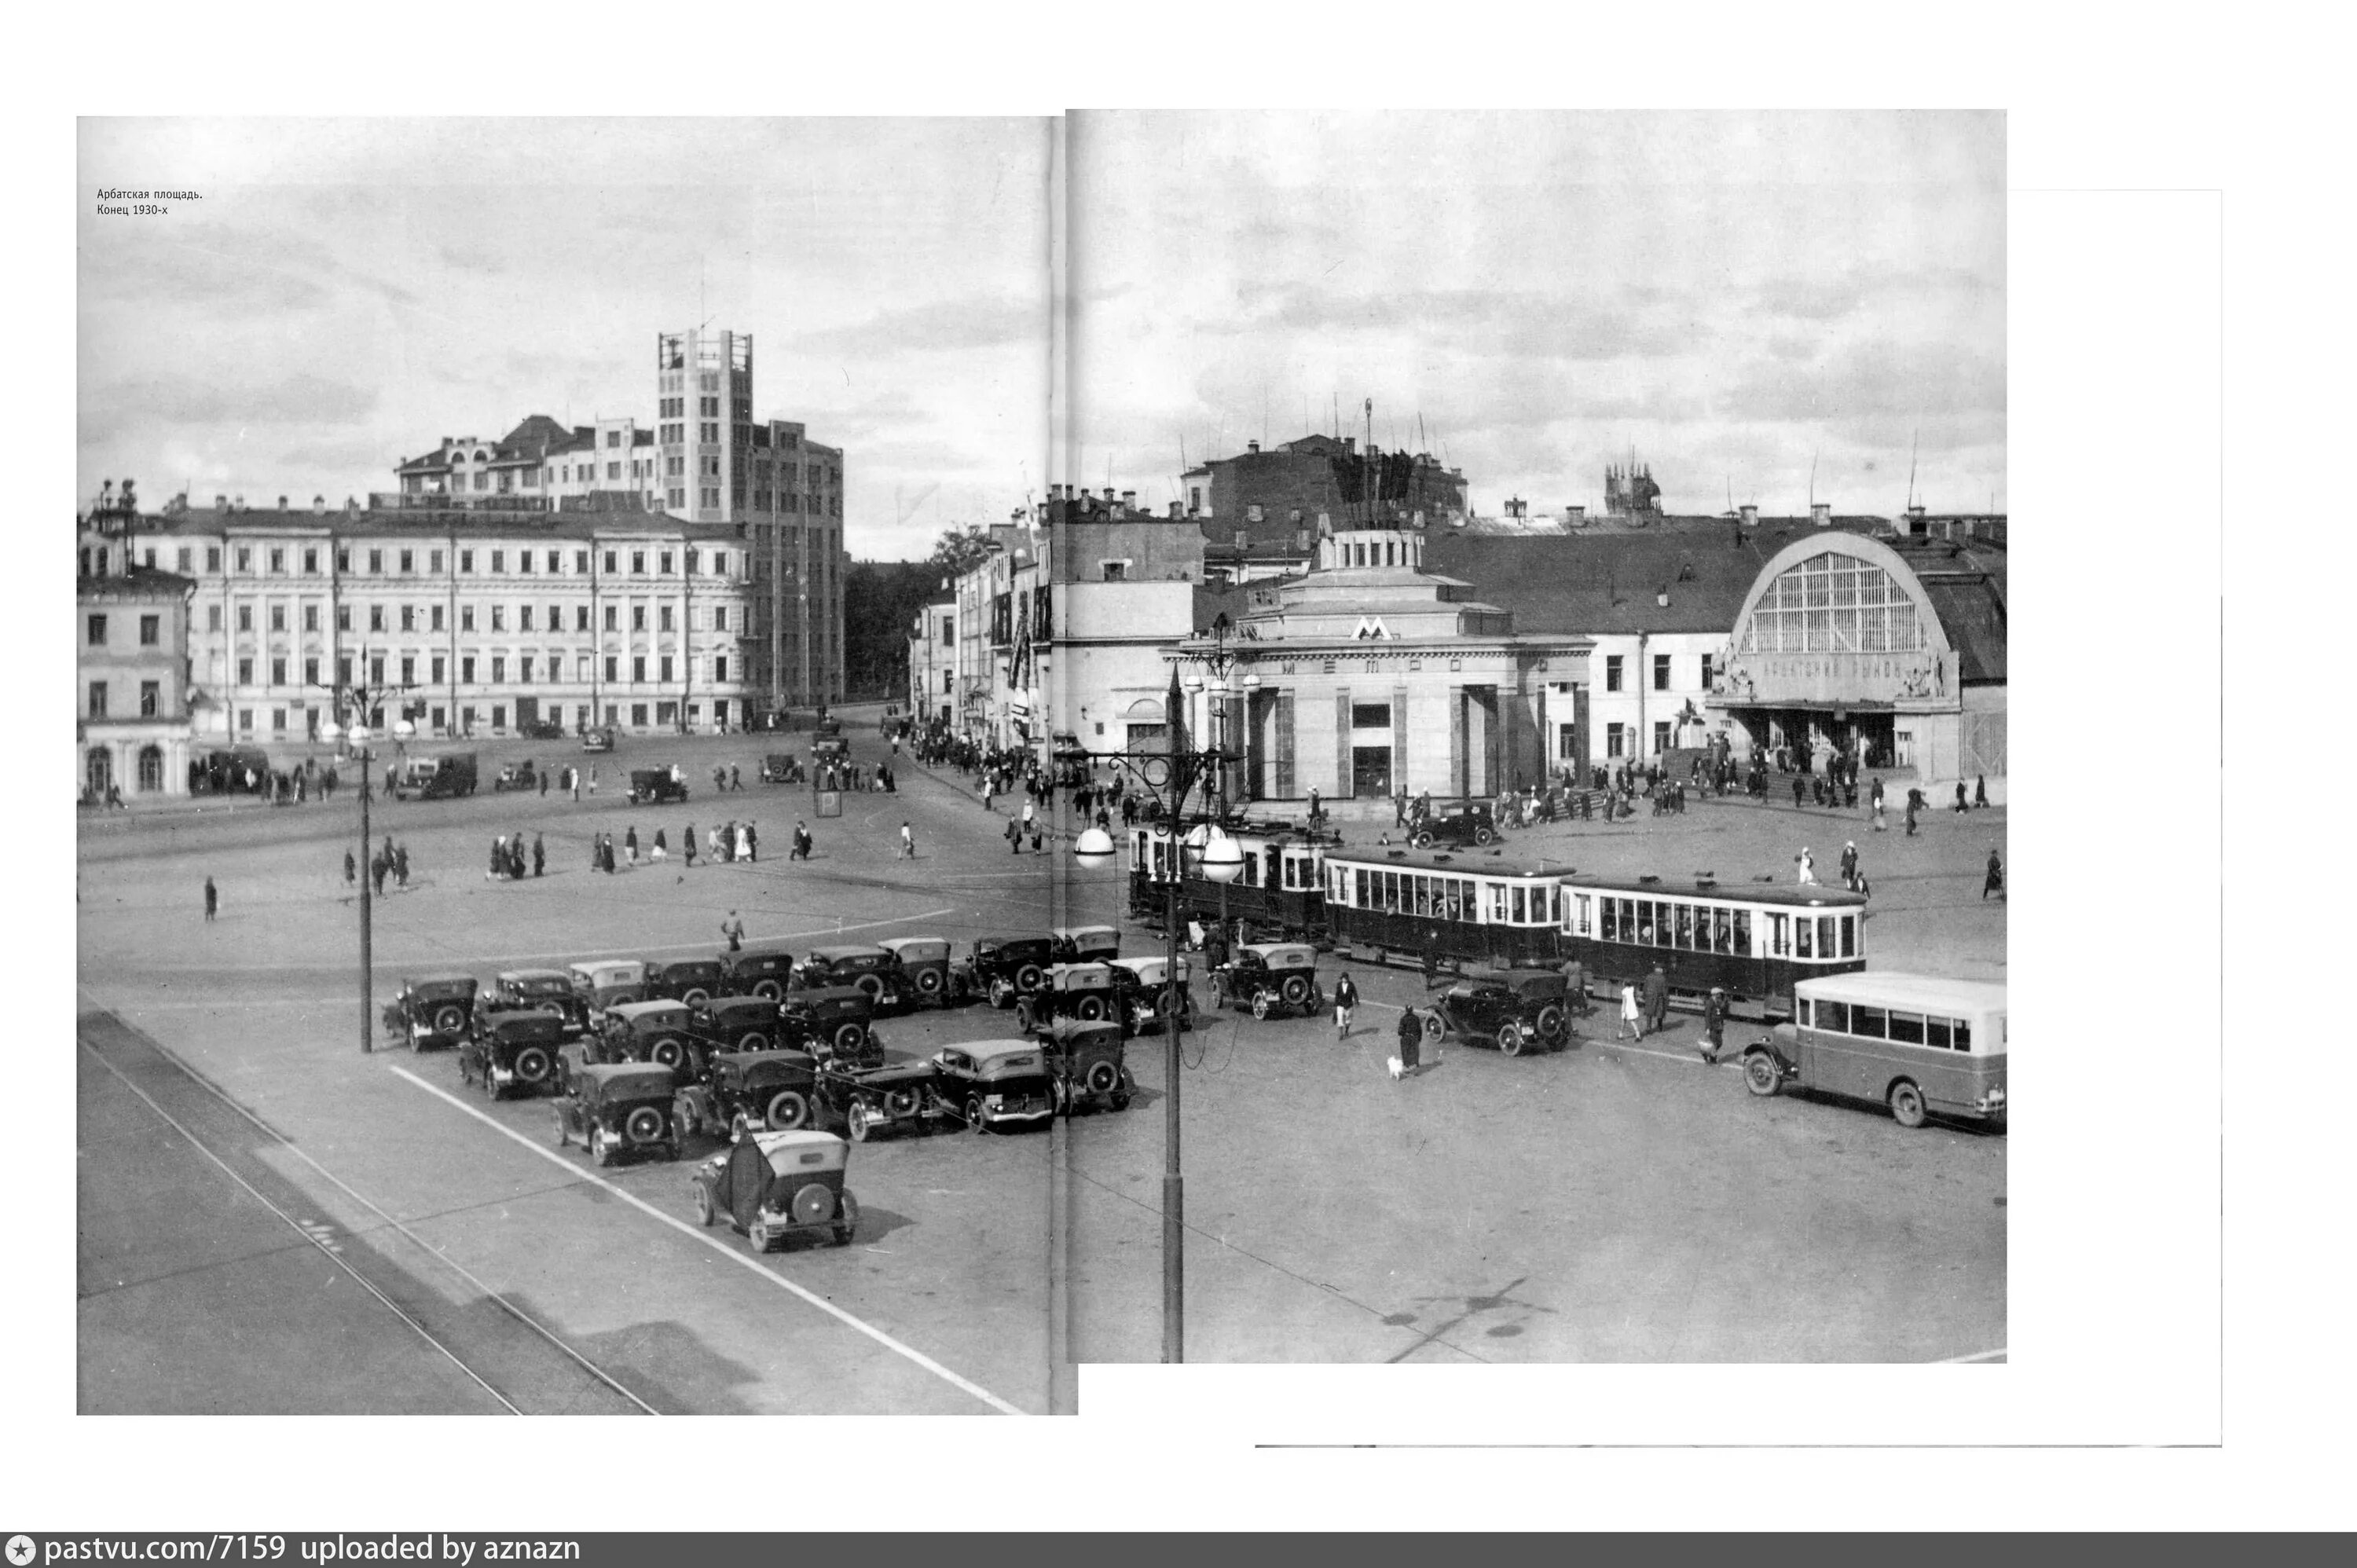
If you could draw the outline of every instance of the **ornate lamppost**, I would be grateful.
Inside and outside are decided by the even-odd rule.
[[[411,688],[380,682],[344,682],[322,688],[331,693],[332,714],[319,733],[331,745],[343,741],[360,770],[360,1026],[362,1054],[372,1053],[375,1025],[372,996],[372,879],[369,874],[371,833],[370,803],[373,789],[371,741],[382,732],[371,730],[370,716],[380,710],[387,697],[404,693]],[[389,728],[404,758],[407,741],[414,733],[414,725],[404,715]],[[350,725],[341,723],[336,715],[350,712]],[[366,669],[364,650],[360,667]]]

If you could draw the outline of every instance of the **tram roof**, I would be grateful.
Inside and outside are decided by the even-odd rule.
[[[1793,908],[1853,908],[1865,907],[1868,897],[1842,888],[1821,886],[1805,886],[1793,883],[1760,883],[1713,879],[1625,876],[1597,874],[1564,874],[1560,879],[1568,886],[1652,897],[1695,897]]]
[[[1328,861],[1368,865],[1372,868],[1465,876],[1488,876],[1555,879],[1563,875],[1569,867],[1480,852],[1461,852],[1392,848],[1378,845],[1361,848],[1329,847],[1325,854]]]

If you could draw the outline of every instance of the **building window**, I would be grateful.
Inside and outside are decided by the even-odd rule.
[[[246,686],[253,683],[253,660],[250,657],[241,657],[236,663],[238,685]]]
[[[208,546],[206,552],[206,564],[205,570],[210,574],[219,574],[221,568],[221,549],[216,546]]]
[[[690,549],[684,553],[683,570],[686,575],[693,576],[697,573],[699,562],[699,552]]]
[[[369,678],[371,685],[382,686],[385,679],[383,656],[371,656],[369,662]]]
[[[728,659],[725,656],[716,656],[713,661],[713,679],[715,682],[725,683],[728,679]]]
[[[404,632],[414,631],[414,606],[404,605],[399,607],[400,629]]]
[[[284,632],[285,628],[285,606],[274,604],[269,607],[269,621],[270,630],[274,632]]]
[[[1700,656],[1699,665],[1701,688],[1706,691],[1713,690],[1715,678],[1714,660],[1715,656],[1709,653],[1705,653]]]
[[[576,632],[587,632],[591,629],[590,608],[587,604],[576,606]],[[552,614],[552,625],[555,624],[555,618]]]
[[[475,628],[475,607],[471,605],[459,606],[460,622],[459,630],[472,632]]]
[[[400,682],[404,687],[414,684],[415,659],[411,655],[403,655],[399,660]]]
[[[444,607],[437,604],[429,607],[429,629],[436,633],[445,629]]]
[[[1667,721],[1655,721],[1653,728],[1653,746],[1656,755],[1664,755],[1670,750],[1672,740],[1672,725]]]
[[[715,575],[726,576],[728,571],[728,553],[725,551],[715,551],[713,559],[712,571]]]
[[[1116,582],[1125,580],[1126,566],[1128,563],[1125,561],[1106,561],[1102,563],[1103,575],[1104,582]]]
[[[317,551],[314,548],[307,548],[303,553],[303,570],[306,575],[317,575],[318,569],[317,561]]]
[[[604,607],[604,629],[610,632],[618,629],[618,609],[616,606],[608,605]]]
[[[253,606],[246,604],[242,604],[237,607],[237,630],[241,632],[251,632],[253,628]]]
[[[519,551],[519,568],[521,573],[528,575],[534,571],[534,556],[533,552],[529,550]]]
[[[339,655],[336,661],[337,674],[337,684],[348,686],[352,682],[352,663],[350,655]]]
[[[603,571],[609,575],[616,573],[617,569],[618,552],[608,550],[603,553]]]
[[[275,657],[270,660],[270,685],[274,686],[284,686],[286,682],[286,660],[282,657]]]
[[[495,549],[490,552],[490,571],[495,575],[503,573],[505,569],[505,552],[500,549]]]
[[[445,657],[436,655],[431,658],[429,664],[430,677],[430,684],[440,685],[445,682],[447,666]]]
[[[519,618],[518,630],[522,631],[533,631],[533,607],[527,603],[519,607]]]
[[[659,681],[667,683],[673,679],[673,660],[672,655],[663,655],[659,657]]]
[[[385,628],[382,605],[370,605],[369,609],[369,630],[372,632],[382,632]]]
[[[348,632],[351,630],[351,607],[348,604],[341,604],[337,607],[337,627],[339,631]]]
[[[339,573],[349,573],[350,569],[350,560],[349,549],[342,547],[338,547],[335,553],[336,568]]]
[[[318,660],[315,657],[307,657],[303,663],[304,681],[307,685],[316,686],[319,683],[318,670]]]
[[[1626,745],[1624,736],[1625,726],[1619,722],[1607,724],[1607,737],[1606,754],[1608,757],[1623,757],[1626,754]]]
[[[107,617],[102,614],[91,614],[87,618],[87,641],[90,646],[98,647],[106,645],[106,635]]]
[[[500,631],[505,629],[504,606],[496,604],[490,607],[490,630]]]
[[[1619,692],[1622,690],[1623,657],[1620,655],[1608,655],[1606,659],[1606,678],[1605,688],[1607,692]],[[1620,755],[1616,750],[1609,755]]]
[[[1390,727],[1392,709],[1389,703],[1353,703],[1351,707],[1351,723],[1353,729],[1379,729]]]
[[[618,656],[607,655],[604,659],[604,680],[610,682],[618,680]]]
[[[318,607],[315,604],[307,604],[304,607],[303,621],[305,632],[317,632],[318,628]]]
[[[505,680],[506,661],[504,656],[493,656],[490,660],[491,684],[503,683]]]
[[[659,629],[664,632],[673,631],[673,607],[667,605],[659,607]]]
[[[1672,655],[1656,653],[1653,657],[1653,691],[1668,691],[1671,687]]]
[[[438,549],[429,552],[429,572],[438,575],[444,569],[444,552]]]
[[[718,631],[727,630],[728,613],[726,606],[716,606],[713,609],[712,629]]]
[[[157,615],[141,615],[139,622],[139,644],[150,648],[160,644],[160,628],[161,617]]]
[[[268,552],[269,570],[274,575],[283,574],[285,570],[285,553],[283,549],[274,548]]]
[[[108,692],[107,682],[90,682],[88,689],[88,713],[90,717],[102,719],[108,716]]]
[[[474,555],[472,550],[460,550],[458,553],[458,571],[463,574],[472,574],[474,570]]]
[[[659,575],[670,575],[673,571],[673,557],[671,552],[665,551],[659,553]]]
[[[239,547],[236,552],[236,570],[240,575],[250,574],[252,570],[252,555],[250,547]]]
[[[575,570],[577,575],[587,575],[590,569],[590,555],[588,551],[576,551],[575,563]]]
[[[460,679],[462,683],[474,684],[476,659],[472,656],[460,656]]]
[[[632,552],[631,556],[631,564],[630,570],[633,575],[645,575],[645,555],[643,552]]]
[[[635,683],[643,682],[646,678],[646,660],[644,655],[635,655],[631,660],[631,681]]]
[[[646,628],[646,614],[644,606],[632,606],[631,610],[631,629],[635,632],[643,632]]]
[[[368,572],[371,575],[382,575],[382,552],[379,549],[371,549],[367,552]]]

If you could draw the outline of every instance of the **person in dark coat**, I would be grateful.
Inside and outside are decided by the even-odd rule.
[[[627,858],[634,866],[640,859],[639,843],[635,824],[626,829],[624,843],[624,851]]]
[[[1982,897],[1984,902],[1993,891],[2002,897],[2004,888],[2003,867],[1997,852],[1993,846],[1988,854]]]
[[[1338,1040],[1347,1038],[1351,1033],[1354,1014],[1360,1001],[1358,990],[1346,971],[1338,978],[1332,995]]]
[[[548,792],[550,781],[549,772],[541,769],[538,773],[539,789],[540,795],[544,798]]]
[[[692,868],[695,865],[699,851],[696,831],[691,822],[686,828],[683,836],[683,857],[688,867]]]
[[[208,875],[203,886],[204,919],[209,923],[215,921],[219,902],[218,891],[213,878]]]
[[[1397,1031],[1397,1052],[1390,1066],[1394,1082],[1405,1075],[1417,1071],[1423,1032],[1423,1019],[1416,1011],[1411,1008],[1403,1010]]]
[[[757,823],[748,822],[745,831],[745,836],[748,863],[758,863],[758,855],[759,843]]]
[[[1706,1065],[1716,1065],[1723,1047],[1725,1026],[1727,1014],[1727,994],[1722,987],[1713,987],[1706,1004],[1704,1015],[1704,1039],[1700,1047],[1701,1057]]]
[[[1422,950],[1422,972],[1426,991],[1432,989],[1437,979],[1440,958],[1438,933],[1437,929],[1427,929]]]
[[[405,843],[396,847],[393,864],[395,878],[399,886],[405,888],[409,879],[409,857]]]
[[[533,838],[532,849],[532,874],[536,878],[544,875],[545,852],[542,834],[536,831]]]
[[[384,883],[390,868],[389,858],[381,854],[372,860],[371,868],[375,896],[381,897],[383,892]]]
[[[1975,809],[1984,809],[1989,805],[1986,790],[1985,775],[1976,775],[1974,788],[1973,805]]]
[[[1584,967],[1578,960],[1569,960],[1561,967],[1566,984],[1566,1004],[1568,1010],[1575,1014],[1584,1015],[1592,1010],[1587,993]]]
[[[1658,1033],[1665,1027],[1668,1001],[1668,989],[1665,973],[1658,961],[1646,974],[1643,984],[1643,996],[1648,1033]]]
[[[1792,779],[1793,806],[1798,809],[1804,805],[1806,786],[1802,777],[1796,774]]]
[[[357,862],[353,853],[349,847],[345,850],[343,861],[344,877],[347,886],[354,886],[357,881]]]

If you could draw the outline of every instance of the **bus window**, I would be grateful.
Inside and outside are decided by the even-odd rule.
[[[1818,950],[1820,957],[1830,960],[1835,956],[1835,929],[1838,917],[1819,917],[1817,921]]]
[[[1972,1048],[1972,1028],[1970,1021],[1965,1019],[1953,1020],[1952,1037],[1952,1048],[1960,1052],[1970,1052]]]
[[[1733,949],[1735,955],[1749,958],[1752,954],[1750,918],[1750,910],[1738,909],[1732,912]]]
[[[1769,955],[1772,957],[1786,957],[1790,955],[1788,930],[1789,917],[1781,914],[1771,913],[1767,916],[1769,926]]]
[[[1640,900],[1636,902],[1636,925],[1634,940],[1639,944],[1651,945],[1654,939],[1654,904],[1651,901]]]
[[[1813,922],[1808,917],[1800,917],[1794,919],[1796,944],[1794,956],[1799,959],[1812,959],[1814,955],[1813,941]]]
[[[1846,915],[1840,918],[1840,956],[1846,959],[1856,957],[1856,938],[1857,917],[1854,915]]]
[[[1849,1006],[1846,1003],[1822,999],[1816,1002],[1814,1011],[1815,1023],[1813,1026],[1822,1030],[1843,1033],[1849,1033]]]
[[[1927,1016],[1925,1020],[1926,1044],[1931,1047],[1944,1050],[1952,1048],[1951,1020],[1937,1016]]]
[[[1797,998],[1795,1008],[1795,1022],[1803,1027],[1813,1027],[1814,1004],[1813,999],[1805,997]]]
[[[1894,1042],[1919,1045],[1923,1044],[1925,1036],[1924,1018],[1920,1015],[1892,1011],[1889,1015],[1889,1038]]]
[[[1882,1038],[1887,1036],[1885,1009],[1857,1004],[1850,1008],[1851,1020],[1849,1032],[1863,1037]]]

